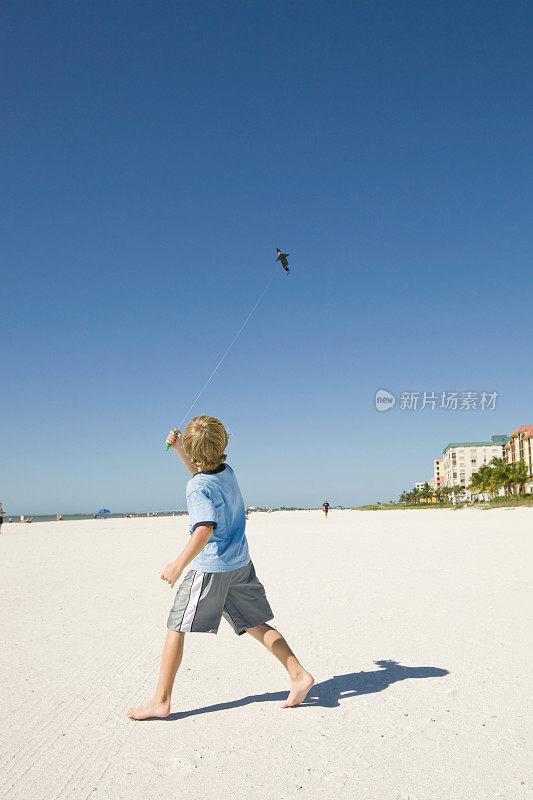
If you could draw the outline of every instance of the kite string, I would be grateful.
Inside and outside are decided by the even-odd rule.
[[[246,326],[248,322],[257,308],[270,287],[275,277],[275,273],[269,281],[259,297],[231,342],[221,357],[205,383],[187,411],[181,420],[179,428],[181,429],[183,424],[209,384],[233,346]]]

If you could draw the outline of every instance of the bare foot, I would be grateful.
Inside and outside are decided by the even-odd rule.
[[[286,700],[281,705],[282,708],[296,707],[303,702],[314,683],[314,679],[311,674],[303,670],[302,674],[291,682],[291,690]]]
[[[170,713],[170,700],[164,701],[160,701],[153,699],[138,708],[132,708],[127,712],[126,716],[135,720],[141,720],[149,718],[162,718],[167,717]]]

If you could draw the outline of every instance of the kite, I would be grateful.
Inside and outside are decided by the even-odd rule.
[[[277,247],[278,258],[275,260],[281,262],[281,264],[286,272],[289,273],[290,269],[289,271],[288,263],[287,259],[289,255],[288,253],[282,253]]]

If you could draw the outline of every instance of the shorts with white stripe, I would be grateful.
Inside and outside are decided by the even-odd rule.
[[[190,570],[178,588],[175,600],[167,621],[167,627],[173,630],[184,632],[202,632],[217,633],[222,615],[227,620],[237,634],[242,634],[248,629],[272,619],[273,613],[266,597],[264,588],[257,578],[253,564],[248,564],[230,572],[210,573]]]

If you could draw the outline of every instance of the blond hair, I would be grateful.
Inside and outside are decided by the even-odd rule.
[[[200,469],[209,470],[214,469],[227,459],[224,451],[228,443],[229,437],[221,421],[214,417],[205,415],[201,415],[192,419],[185,428],[182,439],[183,449],[193,465]]]

